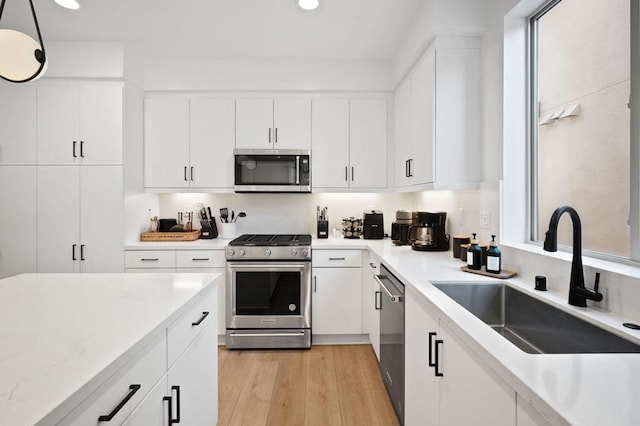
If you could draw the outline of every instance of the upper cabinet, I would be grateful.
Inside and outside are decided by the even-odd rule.
[[[472,189],[477,187],[482,177],[481,155],[482,151],[481,84],[481,56],[479,39],[474,38],[442,38],[434,41],[396,90],[394,100],[395,123],[394,142],[394,177],[396,189]]]
[[[123,161],[123,84],[92,84],[84,85],[38,86],[37,91],[37,163],[43,165],[77,165],[81,164],[98,165],[121,165]]]
[[[387,99],[314,99],[312,119],[312,183],[314,190],[344,190],[348,189],[367,190],[378,190],[387,188]]]
[[[190,189],[227,190],[233,187],[233,151],[235,135],[234,121],[235,117],[235,103],[233,99],[204,98],[147,98],[145,102],[144,149],[145,155],[144,186],[150,189]]]
[[[309,99],[263,98],[259,99],[236,99],[236,136],[235,147],[243,149],[300,149],[309,150],[311,145],[311,103]]]

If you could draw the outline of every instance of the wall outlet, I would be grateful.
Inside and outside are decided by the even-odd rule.
[[[491,222],[490,213],[489,211],[480,211],[480,228],[483,229],[490,229]]]

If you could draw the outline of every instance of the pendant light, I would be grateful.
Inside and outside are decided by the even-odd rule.
[[[8,81],[16,83],[22,83],[34,80],[42,76],[45,72],[47,68],[47,63],[44,46],[39,27],[32,0],[29,0],[29,2],[37,33],[39,43],[29,36],[19,31],[8,29],[0,29],[0,77]],[[6,0],[2,0],[0,4],[0,25],[2,17]]]

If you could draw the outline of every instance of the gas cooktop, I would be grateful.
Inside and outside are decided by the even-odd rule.
[[[311,235],[283,234],[244,234],[239,237],[229,242],[229,246],[307,246],[311,245]]]

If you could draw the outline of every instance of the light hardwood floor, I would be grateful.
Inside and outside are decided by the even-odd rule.
[[[399,425],[380,376],[375,355],[370,345],[341,345],[337,346],[314,346],[309,350],[290,350],[230,351],[223,347],[219,348],[219,426],[242,425],[250,426],[273,425],[283,426],[316,425],[320,426],[361,425],[365,426],[388,425]]]

